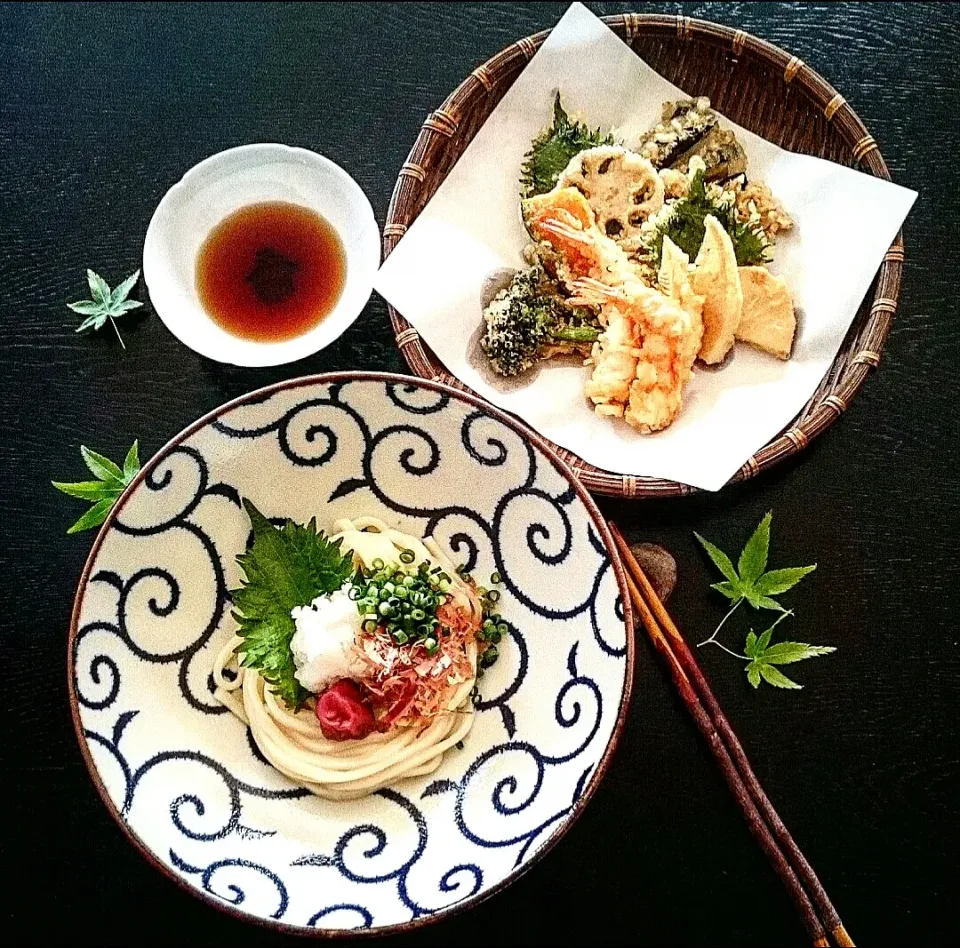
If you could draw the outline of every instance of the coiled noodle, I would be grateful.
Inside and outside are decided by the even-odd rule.
[[[445,751],[465,738],[474,723],[474,712],[471,697],[476,681],[477,645],[472,641],[464,648],[473,676],[457,685],[445,707],[416,726],[394,726],[384,732],[375,732],[360,740],[331,741],[323,736],[310,703],[294,713],[273,693],[256,670],[238,665],[237,649],[243,645],[243,638],[234,635],[221,649],[214,660],[215,697],[249,727],[258,748],[275,768],[319,797],[332,800],[355,800],[404,778],[428,774],[439,768]],[[396,530],[374,517],[336,520],[334,540],[341,539],[343,551],[352,551],[356,564],[371,568],[376,559],[387,565],[399,565],[401,552],[409,550],[416,556],[409,568],[416,569],[422,562],[441,567],[451,579],[450,595],[459,608],[477,613],[476,597],[432,538],[420,539]]]

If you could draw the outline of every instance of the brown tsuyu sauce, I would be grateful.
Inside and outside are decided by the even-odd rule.
[[[345,253],[340,237],[326,219],[308,208],[285,202],[264,202],[244,207],[225,218],[208,235],[198,254],[196,269],[197,292],[204,310],[221,327],[235,336],[261,341],[276,342],[299,336],[316,326],[332,311],[343,291],[346,273]]]

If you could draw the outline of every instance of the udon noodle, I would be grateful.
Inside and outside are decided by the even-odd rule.
[[[256,670],[239,666],[237,651],[244,639],[234,635],[220,650],[214,662],[215,697],[250,728],[251,734],[264,757],[280,772],[318,796],[332,800],[355,800],[404,778],[429,774],[438,768],[446,751],[464,739],[475,721],[471,695],[476,684],[478,651],[475,641],[466,645],[465,654],[473,674],[455,688],[443,709],[416,725],[394,726],[358,740],[332,741],[322,735],[310,702],[295,713],[280,701]],[[432,538],[422,540],[392,528],[372,516],[350,520],[337,520],[331,539],[341,539],[343,551],[352,551],[355,563],[372,569],[374,562],[399,563],[402,551],[412,551],[414,568],[423,562],[443,569],[451,579],[450,596],[461,609],[478,611],[476,596]]]

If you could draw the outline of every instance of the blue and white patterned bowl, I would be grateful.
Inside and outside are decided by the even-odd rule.
[[[77,595],[70,633],[69,680],[74,719],[84,756],[100,795],[130,839],[156,866],[200,897],[235,914],[298,930],[404,929],[475,903],[511,882],[554,844],[585,805],[607,767],[627,712],[634,659],[629,604],[607,529],[591,499],[538,437],[498,410],[448,387],[398,376],[351,373],[292,380],[240,398],[195,423],[154,456],[121,499],[94,543]],[[312,797],[271,768],[259,754],[245,727],[213,699],[210,665],[220,645],[233,631],[227,591],[239,581],[235,561],[250,531],[239,498],[248,496],[266,515],[327,523],[369,512],[412,533],[432,534],[476,575],[502,574],[502,611],[512,631],[482,683],[478,718],[462,750],[449,752],[437,773],[401,782],[359,802],[331,803]]]

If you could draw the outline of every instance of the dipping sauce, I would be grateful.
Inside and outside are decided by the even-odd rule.
[[[308,208],[285,202],[265,202],[244,207],[225,218],[212,230],[199,251],[196,267],[197,292],[204,310],[221,328],[239,337],[261,341],[276,342],[299,336],[318,325],[334,308],[344,289],[347,259],[339,235],[325,218]]]

